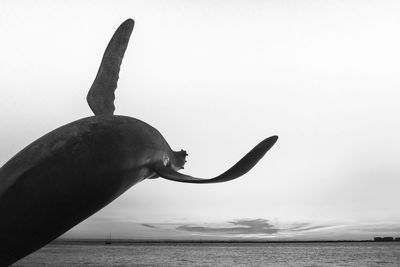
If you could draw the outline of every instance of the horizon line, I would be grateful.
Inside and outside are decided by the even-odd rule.
[[[138,243],[148,244],[155,243],[216,243],[324,243],[347,242],[400,242],[400,237],[393,237],[393,240],[385,241],[387,240],[382,240],[378,241],[373,238],[369,239],[324,239],[302,240],[267,240],[245,239],[229,239],[225,240],[201,239],[195,239],[191,240],[185,239],[181,240],[175,239],[128,239],[118,238],[114,239],[100,238],[58,238],[52,241],[51,244],[74,243],[99,243],[99,242],[103,243],[106,241],[114,243],[118,243],[122,244],[131,243],[133,244]]]

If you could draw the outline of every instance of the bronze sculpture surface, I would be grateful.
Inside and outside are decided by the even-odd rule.
[[[272,136],[262,141],[229,170],[217,177],[210,179],[201,179],[179,173],[178,170],[183,168],[187,154],[184,150],[176,152],[172,150],[161,134],[153,127],[135,118],[114,115],[114,92],[117,86],[119,70],[134,24],[133,20],[127,19],[116,31],[107,47],[95,80],[86,98],[95,116],[81,119],[58,128],[38,139],[10,159],[0,170],[0,266],[5,266],[13,263],[43,246],[67,231],[111,202],[133,185],[145,179],[161,177],[171,180],[190,183],[214,183],[232,180],[248,172],[277,141],[277,136]]]

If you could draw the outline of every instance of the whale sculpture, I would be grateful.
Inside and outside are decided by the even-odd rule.
[[[75,121],[56,129],[33,142],[8,161],[0,170],[0,266],[9,265],[40,248],[67,231],[111,202],[133,185],[145,179],[161,177],[170,180],[189,183],[216,183],[232,180],[248,172],[277,141],[277,136],[271,136],[257,145],[236,164],[224,173],[212,179],[200,179],[177,172],[184,167],[186,154],[184,150],[176,152],[172,150],[161,134],[153,127],[135,118],[114,115],[114,92],[116,88],[120,67],[134,24],[131,18],[120,25],[107,46],[101,64],[94,82],[88,93],[87,101],[95,116],[85,118]]]

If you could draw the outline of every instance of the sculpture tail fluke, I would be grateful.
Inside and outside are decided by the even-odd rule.
[[[217,183],[229,181],[237,178],[243,175],[253,168],[257,163],[276,142],[278,140],[278,136],[271,136],[261,142],[256,146],[249,152],[239,161],[232,167],[222,174],[214,178],[206,179],[196,178],[188,175],[182,174],[170,168],[162,166],[155,167],[155,171],[159,176],[164,178],[170,180],[187,183]]]
[[[117,84],[119,76],[120,67],[134,26],[134,22],[132,19],[128,19],[118,27],[110,41],[105,51],[96,77],[87,95],[87,102],[95,115],[112,115],[115,109],[114,102],[115,97],[114,92],[117,87]]]

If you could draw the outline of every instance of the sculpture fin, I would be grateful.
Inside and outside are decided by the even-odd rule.
[[[95,115],[112,115],[115,109],[114,102],[115,97],[114,92],[117,87],[117,84],[119,76],[120,67],[125,52],[134,26],[134,22],[132,19],[128,19],[120,25],[112,37],[105,51],[98,71],[95,79],[87,95],[87,102]]]
[[[168,167],[162,166],[156,166],[154,170],[159,176],[169,180],[180,182],[189,183],[217,183],[229,181],[237,178],[243,175],[253,168],[257,163],[265,154],[276,142],[279,136],[271,136],[261,142],[256,146],[249,152],[239,161],[232,167],[222,174],[214,178],[210,179],[206,179],[196,178],[188,175],[182,174]]]

